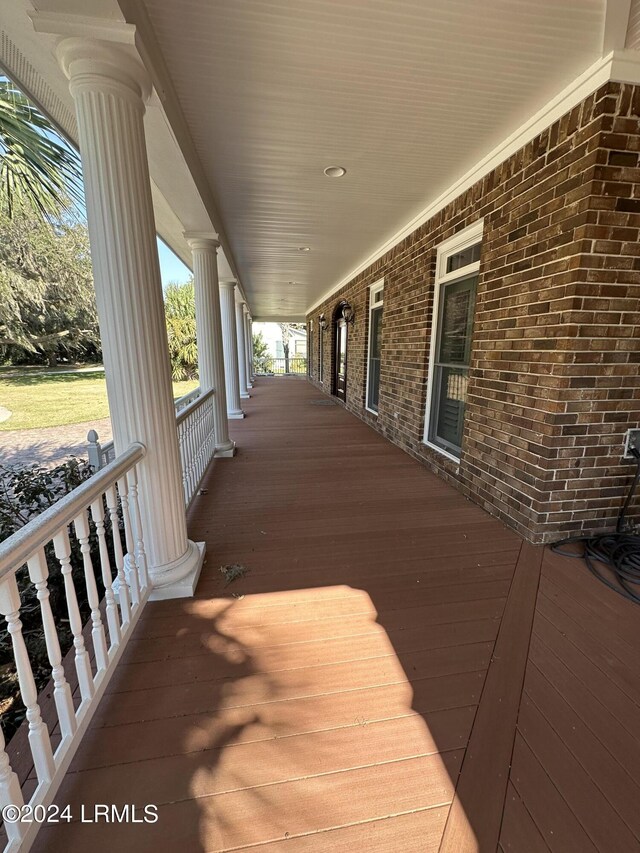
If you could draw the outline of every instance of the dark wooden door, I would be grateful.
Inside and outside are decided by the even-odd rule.
[[[336,338],[335,367],[334,394],[341,400],[346,401],[347,363],[347,353],[348,331],[347,322],[341,318],[336,321]]]

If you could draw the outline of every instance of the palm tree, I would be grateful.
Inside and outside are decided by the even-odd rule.
[[[61,139],[53,126],[10,81],[5,78],[0,80],[0,203],[9,217],[18,209],[32,212],[44,218],[70,208],[76,203],[82,204],[83,196],[79,157],[72,147]]]
[[[195,312],[195,295],[194,284],[191,280],[182,284],[172,283],[167,286],[165,294],[165,311],[170,358],[173,380],[178,381],[196,378],[198,373]]]

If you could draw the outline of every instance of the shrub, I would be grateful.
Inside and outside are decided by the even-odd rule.
[[[0,541],[5,540],[39,514],[90,477],[93,469],[83,460],[72,458],[52,469],[36,466],[0,466]],[[30,580],[25,566],[16,573],[22,603],[20,618],[38,692],[48,683],[51,673],[46,648],[39,604],[34,586]],[[20,697],[10,636],[4,624],[0,634],[0,709],[4,734],[7,742],[23,720],[26,713]],[[63,656],[72,647],[73,639],[69,625],[63,577],[51,543],[45,549],[49,572],[48,585],[51,603]],[[83,622],[90,617],[90,609],[87,602],[82,559],[77,543],[72,536],[72,573]],[[92,530],[92,550],[96,547],[95,532]],[[100,595],[104,590],[98,577]]]

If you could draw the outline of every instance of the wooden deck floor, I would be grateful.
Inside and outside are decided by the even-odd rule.
[[[260,853],[410,853],[414,851],[633,852],[640,848],[639,610],[600,585],[579,564],[530,546],[337,405],[329,405],[304,379],[259,379],[243,421],[232,424],[240,450],[235,460],[215,460],[190,516],[191,537],[206,541],[208,557],[195,599],[149,604],[56,800],[70,805],[76,818],[70,825],[42,828],[35,851],[139,851],[199,853],[255,848]],[[81,803],[91,815],[94,803],[158,805],[157,824],[95,824],[78,821]],[[238,563],[250,574],[225,588],[218,567]]]

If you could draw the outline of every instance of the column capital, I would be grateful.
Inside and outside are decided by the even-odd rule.
[[[233,292],[237,284],[236,280],[230,279],[224,279],[219,281],[219,287],[229,290]]]
[[[72,36],[61,40],[57,46],[56,53],[59,63],[68,79],[72,95],[84,90],[99,91],[112,91],[116,88],[117,92],[145,105],[150,98],[152,87],[150,76],[133,47],[94,37]]]
[[[249,308],[246,302],[243,302],[243,310],[246,316],[249,316],[250,312]]]
[[[220,246],[220,242],[218,236],[215,232],[195,231],[185,231],[183,235],[192,251],[197,250],[217,252],[217,250]]]

